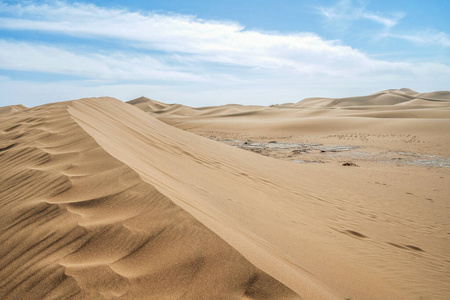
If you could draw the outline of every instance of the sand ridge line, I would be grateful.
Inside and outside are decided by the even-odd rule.
[[[98,140],[106,150],[139,172],[143,179],[150,182],[202,222],[211,228],[250,260],[303,295],[313,295],[314,291],[325,291],[330,288],[326,285],[336,279],[336,273],[342,280],[347,276],[355,277],[353,272],[358,273],[358,278],[372,277],[372,285],[378,280],[376,268],[370,267],[371,273],[361,273],[349,264],[353,259],[346,260],[342,247],[349,247],[343,244],[333,244],[339,240],[358,247],[359,243],[346,235],[334,236],[327,241],[325,237],[329,235],[328,228],[322,225],[335,213],[333,205],[327,207],[291,192],[304,189],[291,175],[298,174],[299,169],[289,167],[271,159],[244,153],[178,130],[151,119],[118,101],[106,105],[99,102],[85,105],[81,102],[74,103],[74,110],[70,112],[80,120],[80,124]],[[288,269],[281,261],[268,253],[263,245],[253,245],[246,236],[240,233],[235,228],[245,228],[261,237],[283,253],[283,257],[288,257],[312,272],[319,283],[301,287],[297,282],[306,282],[304,273]],[[288,228],[282,217],[286,215],[285,209],[292,211],[292,205],[299,206],[299,212],[306,222],[295,225],[291,222]],[[118,111],[124,115],[123,119],[131,121],[124,127],[103,127],[100,123],[107,123],[108,115],[112,114],[116,120]],[[321,262],[329,260],[334,265],[342,265],[331,272],[314,263],[319,253]],[[373,249],[368,251],[394,252],[389,248],[378,248],[384,242],[371,239],[371,243],[364,246]],[[391,286],[382,297],[384,283],[379,286],[378,297],[382,298],[389,294],[391,298],[403,298],[395,294]],[[225,161],[233,166],[225,173],[223,167],[209,167],[214,162]],[[285,183],[275,178],[273,170],[283,169]],[[90,112],[84,115],[83,111],[92,109],[96,105],[96,120],[89,119]],[[154,146],[153,140],[168,141],[169,147]],[[253,175],[266,180],[269,184],[249,180]],[[183,149],[198,159],[194,160],[191,156],[180,155],[179,148]],[[129,128],[139,131],[139,135],[129,138],[132,133]],[[333,248],[333,255],[326,255],[324,249]],[[115,140],[105,139],[114,132]],[[321,242],[308,244],[306,240],[316,240]],[[127,137],[127,143],[123,143],[122,137]],[[282,239],[285,234],[292,238]],[[348,230],[356,231],[352,225]],[[339,284],[339,288],[349,288]],[[249,173],[250,177],[240,175]],[[178,143],[181,147],[172,147]],[[230,227],[230,221],[236,224]],[[352,291],[356,294],[364,291]],[[276,205],[283,202],[287,205]],[[365,255],[366,249],[360,255]],[[347,275],[342,272],[347,269]],[[90,130],[95,125],[95,130]],[[125,115],[135,116],[131,118]],[[286,229],[288,233],[282,233]],[[242,219],[243,214],[247,217]]]
[[[340,246],[326,246],[336,252],[339,247],[345,247],[348,254],[353,253],[349,261],[357,261],[361,255],[365,257],[359,264],[381,269],[382,276],[403,285],[405,294],[413,288],[417,291],[408,298],[430,297],[443,298],[450,293],[441,280],[448,277],[448,259],[444,261],[448,251],[449,239],[445,229],[449,223],[447,211],[449,190],[446,186],[449,176],[444,159],[449,158],[450,102],[450,92],[434,92],[424,98],[440,101],[428,101],[413,91],[403,89],[384,91],[367,96],[342,99],[337,101],[319,98],[292,103],[273,105],[269,107],[233,105],[200,108],[184,107],[178,104],[167,104],[141,97],[139,103],[127,102],[169,125],[216,140],[249,140],[260,144],[275,141],[282,143],[299,143],[338,145],[346,144],[360,147],[365,151],[329,152],[305,155],[316,155],[312,161],[318,162],[321,155],[327,155],[327,164],[304,165],[298,166],[296,175],[290,172],[292,168],[279,160],[279,166],[270,165],[271,175],[261,176],[261,171],[269,165],[267,158],[255,159],[231,149],[220,151],[218,146],[209,150],[217,161],[222,161],[232,156],[246,158],[231,169],[242,177],[235,182],[245,182],[252,193],[250,200],[265,195],[258,190],[270,193],[265,185],[253,189],[254,182],[251,178],[264,178],[272,183],[271,187],[280,189],[274,198],[292,209],[289,214],[276,212],[278,207],[274,205],[272,214],[292,217],[293,226],[306,237],[318,228],[337,228],[339,233],[323,232],[312,240],[322,243],[343,237]],[[245,200],[227,197],[249,209],[248,214],[254,214],[262,209]],[[403,156],[402,153],[421,153],[424,158],[415,163],[424,166],[419,170],[406,162],[414,162],[415,157]],[[390,243],[401,245],[411,245],[426,251],[402,253],[405,249],[393,247]],[[322,205],[311,203],[304,196],[305,192],[316,195],[318,199],[325,200]],[[356,168],[342,167],[353,160],[360,166]],[[371,238],[361,239],[347,232],[356,232]],[[299,197],[295,200],[280,187],[293,192]],[[286,184],[291,175],[298,179],[298,183]],[[205,142],[191,138],[200,147],[206,147]],[[437,289],[425,287],[424,283],[440,285]],[[311,211],[319,212],[313,220],[309,219]],[[320,271],[314,266],[310,267],[317,277]],[[263,154],[265,150],[254,147],[253,151]],[[300,225],[313,224],[307,228],[298,228],[296,223]],[[196,151],[197,158],[208,154]],[[283,244],[283,251],[288,251],[289,244]],[[302,205],[299,212],[295,210],[297,203]],[[274,150],[276,158],[280,158],[280,153]],[[334,107],[322,107],[332,102]],[[243,222],[237,228],[249,226]],[[268,230],[264,223],[257,225]],[[391,162],[391,166],[377,162]],[[324,220],[323,224],[318,224],[317,219]],[[292,239],[303,240],[302,235]],[[219,165],[220,170],[225,170],[224,165]],[[370,257],[374,260],[370,263],[366,260]],[[313,262],[316,257],[307,257]],[[299,152],[298,156],[303,158],[304,154]],[[277,222],[284,223],[281,217]]]
[[[274,279],[252,265],[235,250],[150,185],[142,181],[134,171],[105,152],[67,113],[67,103],[28,109],[21,114],[2,116],[0,147],[14,140],[15,145],[0,152],[0,162],[5,168],[1,175],[0,204],[0,240],[2,244],[0,251],[0,296],[4,299],[53,299],[57,298],[96,299],[119,297],[123,299],[200,298],[210,297],[231,299],[279,297],[289,299],[299,299],[297,295]],[[214,272],[220,267],[221,272]]]

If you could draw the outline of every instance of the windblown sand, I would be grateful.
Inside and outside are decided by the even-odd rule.
[[[450,168],[446,167],[450,156],[450,92],[422,94],[404,89],[386,91],[363,97],[336,99],[313,98],[294,103],[267,107],[231,105],[200,108],[166,104],[142,97],[127,103],[111,98],[90,98],[35,107],[12,106],[0,108],[0,299],[384,299],[450,299]]]

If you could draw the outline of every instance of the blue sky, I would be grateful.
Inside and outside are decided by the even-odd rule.
[[[216,105],[230,103],[255,104],[271,104],[298,101],[307,97],[341,97],[367,94],[386,89],[407,87],[422,92],[450,90],[450,1],[444,0],[425,1],[295,0],[164,1],[7,1],[0,1],[0,106],[21,103],[28,106],[92,96],[111,96],[126,101],[143,95],[164,102],[175,102],[193,106]]]

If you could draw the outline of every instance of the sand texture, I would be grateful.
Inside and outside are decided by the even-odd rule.
[[[267,107],[234,105],[196,108],[141,98],[125,103],[113,98],[89,98],[34,107],[13,106],[0,108],[0,299],[448,299],[450,295],[450,163],[450,92],[420,93],[404,89],[385,91],[368,96],[340,99],[311,98],[295,103]]]

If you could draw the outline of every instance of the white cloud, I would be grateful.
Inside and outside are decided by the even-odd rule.
[[[130,12],[126,10],[104,9],[92,5],[80,4],[71,5],[61,2],[55,2],[51,5],[26,5],[6,6],[5,10],[9,11],[16,18],[0,18],[0,28],[23,30],[35,30],[55,32],[61,34],[95,38],[110,38],[129,43],[135,47],[162,51],[179,54],[184,62],[200,61],[256,68],[283,69],[292,69],[300,73],[338,74],[347,70],[354,71],[375,67],[374,62],[369,61],[365,55],[359,51],[332,41],[326,41],[313,33],[273,34],[245,30],[241,25],[235,23],[208,21],[189,16]]]
[[[137,55],[114,52],[106,54],[92,53],[77,53],[59,47],[43,45],[34,43],[0,40],[0,68],[12,70],[31,71],[54,73],[90,78],[116,80],[135,80],[139,81],[148,80],[173,80],[202,81],[203,79],[199,76],[186,71],[179,71],[175,68],[161,62],[147,55]]]
[[[270,33],[245,29],[242,25],[232,22],[204,20],[191,16],[102,8],[87,4],[58,2],[9,4],[0,2],[0,29],[52,33],[55,41],[60,36],[79,37],[76,45],[10,40],[0,40],[0,69],[54,73],[78,76],[83,78],[80,82],[34,83],[19,81],[4,81],[0,90],[0,96],[18,99],[26,99],[27,93],[19,88],[28,85],[43,99],[60,100],[88,96],[110,95],[123,99],[130,99],[144,94],[165,101],[188,99],[198,102],[206,100],[248,103],[258,101],[268,104],[272,101],[298,101],[303,97],[319,95],[312,88],[327,91],[322,96],[346,96],[337,92],[340,88],[349,92],[351,86],[356,91],[359,87],[378,86],[385,90],[386,85],[413,82],[443,83],[441,78],[450,78],[450,68],[442,64],[413,64],[402,62],[391,62],[368,57],[365,53],[336,41],[328,41],[313,33]],[[379,23],[386,27],[393,27],[401,17],[387,16],[367,11],[363,8],[350,14]],[[337,11],[323,11],[331,17],[337,16]],[[418,88],[413,85],[400,84],[413,88]],[[143,92],[138,95],[132,89]],[[284,100],[274,100],[278,96]]]
[[[364,12],[361,16],[363,18],[377,22],[383,25],[387,28],[389,28],[394,27],[403,16],[403,14],[398,14],[394,17],[389,18],[381,16],[375,13],[368,12]]]
[[[397,25],[400,20],[404,17],[404,13],[400,12],[395,12],[387,14],[383,14],[379,12],[370,11],[366,9],[367,4],[364,4],[360,2],[355,3],[351,0],[340,0],[336,5],[328,7],[317,7],[317,10],[330,21],[355,21],[363,19],[364,20],[369,20],[383,25],[385,29],[389,29]]]
[[[344,61],[361,55],[358,51],[338,44],[334,42],[326,41],[311,33],[300,33],[288,35],[276,34],[268,34],[255,31],[247,31],[240,25],[235,23],[208,21],[189,16],[129,12],[125,10],[103,9],[92,5],[78,4],[71,5],[60,2],[56,2],[51,5],[28,5],[4,6],[3,11],[9,11],[15,18],[0,18],[0,28],[20,30],[32,30],[45,31],[68,35],[92,38],[109,38],[128,43],[137,48],[142,48],[180,54],[185,61],[197,60],[248,67],[267,68],[291,68],[304,72],[319,71],[328,69],[323,67],[311,68],[311,62],[320,61],[325,57],[329,60]]]
[[[421,74],[432,76],[445,74],[450,75],[450,68],[444,65],[434,64],[420,64],[396,63],[370,59],[360,52],[344,46],[334,46],[334,56],[327,53],[329,49],[322,50],[313,46],[311,51],[294,49],[292,50],[280,48],[279,53],[268,56],[267,60],[272,59],[270,66],[268,61],[265,68],[241,68],[236,72],[230,71],[216,70],[212,67],[202,67],[202,62],[210,61],[209,57],[198,55],[180,56],[168,63],[166,58],[157,60],[149,55],[114,52],[106,53],[74,52],[59,46],[52,46],[26,42],[8,41],[0,40],[0,69],[62,74],[103,81],[164,82],[202,82],[206,84],[216,81],[221,82],[238,83],[265,82],[269,84],[280,78],[296,78],[297,80],[307,78],[330,78],[337,77],[351,79],[360,76],[374,77],[375,76],[412,78]],[[249,53],[248,59],[253,61],[247,62],[247,66],[258,66],[258,58],[252,58]],[[240,64],[236,57],[223,57],[231,64]],[[245,59],[244,54],[238,58]]]
[[[404,40],[418,44],[429,45],[437,45],[445,47],[450,47],[450,40],[449,35],[443,32],[439,32],[432,30],[426,30],[400,33],[396,32],[394,27],[405,17],[405,13],[401,12],[393,12],[387,13],[374,12],[366,9],[367,5],[367,2],[356,2],[352,0],[341,0],[333,6],[327,7],[317,7],[316,9],[329,21],[335,25],[347,28],[354,22],[361,20],[368,20],[379,24],[383,26],[382,31],[376,34],[376,38],[394,38]]]
[[[89,71],[90,77],[131,79],[136,78],[166,78],[192,80],[199,79],[185,69],[191,67],[199,72],[206,69],[196,63],[212,63],[258,69],[281,70],[310,76],[321,75],[350,76],[384,72],[410,72],[410,65],[399,63],[392,63],[370,59],[364,53],[335,41],[327,41],[312,33],[297,33],[289,34],[269,33],[247,30],[237,23],[202,20],[192,16],[156,14],[115,9],[106,9],[86,4],[70,4],[63,2],[52,2],[45,4],[19,4],[13,5],[1,4],[0,11],[9,14],[9,18],[0,18],[0,28],[19,30],[45,31],[67,35],[95,38],[109,38],[132,46],[145,52],[145,49],[161,51],[178,59],[178,66],[186,71],[175,70],[166,63],[156,59],[151,54],[133,55],[125,55],[114,53],[84,55],[54,47],[26,44],[19,45],[9,42],[0,43],[3,60],[2,64],[10,68],[34,70],[82,75]],[[368,18],[376,19],[380,16],[372,15]],[[387,19],[380,19],[379,22],[388,23]]]
[[[390,33],[386,35],[388,37],[406,40],[414,43],[428,45],[434,45],[438,44],[444,47],[450,47],[450,39],[449,35],[443,32],[438,32],[430,30],[424,31],[416,32],[412,34],[404,34]]]

